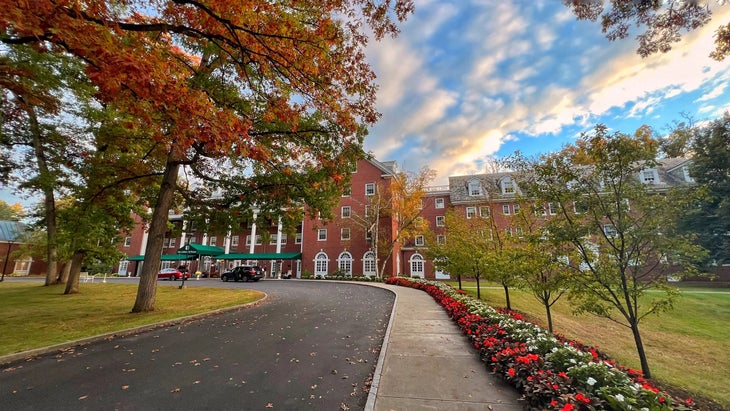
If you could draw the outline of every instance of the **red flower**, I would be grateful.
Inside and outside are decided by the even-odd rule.
[[[571,411],[576,407],[573,404],[569,403],[567,403],[562,407],[561,411]]]
[[[575,397],[578,401],[584,402],[585,404],[589,404],[591,403],[591,399],[585,396],[581,393],[577,393]]]
[[[513,368],[509,368],[508,373],[510,377],[514,377],[515,373],[515,370]]]
[[[557,400],[552,400],[550,403],[551,406],[554,407],[558,405],[558,404]]]

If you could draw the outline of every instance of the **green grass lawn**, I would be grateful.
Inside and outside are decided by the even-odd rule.
[[[135,327],[252,302],[260,299],[265,295],[259,291],[195,287],[180,288],[171,286],[158,286],[154,313],[130,313],[136,298],[137,284],[80,284],[80,294],[62,295],[66,285],[44,286],[34,283],[20,283],[2,282],[0,286],[0,356]]]
[[[640,325],[643,340],[654,379],[661,384],[687,391],[690,395],[706,397],[719,403],[725,408],[730,409],[730,356],[730,289],[706,289],[690,287],[682,289],[682,295],[672,312],[646,318]],[[567,299],[562,299],[553,308],[554,331],[589,345],[596,346],[624,366],[641,369],[630,330],[613,322],[590,315],[573,316]],[[510,289],[511,308],[525,314],[531,321],[541,325],[546,323],[544,309],[531,294]],[[505,307],[505,298],[503,289],[492,284],[486,285],[482,284],[481,297],[493,307]],[[462,282],[464,290],[475,296],[476,282]],[[457,288],[458,282],[447,282]]]

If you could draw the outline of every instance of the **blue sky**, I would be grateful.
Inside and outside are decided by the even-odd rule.
[[[611,43],[603,37],[599,23],[578,22],[561,0],[415,0],[416,11],[401,28],[400,37],[371,43],[367,51],[369,60],[379,79],[378,109],[383,115],[365,141],[365,148],[382,161],[396,160],[403,170],[416,171],[425,165],[437,171],[438,177],[432,184],[447,184],[448,176],[485,172],[485,159],[510,155],[516,150],[531,155],[557,150],[600,122],[620,132],[632,133],[644,123],[663,133],[683,112],[700,121],[717,118],[730,107],[730,61],[716,62],[707,57],[713,45],[713,32],[720,24],[730,22],[730,7],[719,8],[707,26],[684,37],[669,53],[642,58],[635,53],[637,45],[633,38]],[[0,199],[10,204],[22,200],[1,188]]]
[[[602,35],[599,23],[579,22],[561,0],[416,0],[416,11],[403,26],[399,38],[370,43],[368,55],[379,82],[378,107],[383,116],[366,139],[365,148],[382,161],[395,160],[403,170],[416,171],[425,165],[437,171],[438,177],[434,184],[446,184],[448,176],[485,172],[485,158],[511,155],[516,149],[530,156],[556,150],[601,122],[617,132],[632,133],[644,123],[662,134],[685,113],[700,121],[717,118],[730,107],[730,95],[727,88],[730,77],[730,61],[716,62],[708,57],[713,45],[713,32],[720,24],[730,22],[730,7],[719,8],[707,26],[682,38],[669,53],[641,59],[636,53],[635,33],[626,40],[611,43]]]

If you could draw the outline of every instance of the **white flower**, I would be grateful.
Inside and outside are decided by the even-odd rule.
[[[592,386],[598,381],[591,377],[589,377],[586,382],[588,385]]]
[[[616,394],[615,397],[619,402],[623,402],[624,400],[624,396],[621,394]]]

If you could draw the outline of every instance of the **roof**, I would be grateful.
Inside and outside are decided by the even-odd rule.
[[[0,242],[19,242],[22,236],[25,232],[25,224],[15,221],[11,221],[3,220],[0,223]]]
[[[194,243],[189,243],[178,249],[178,254],[195,255],[217,256],[225,253],[224,249],[215,246],[205,245]]]
[[[286,253],[256,253],[250,254],[240,253],[236,253],[219,255],[215,257],[216,259],[231,260],[276,260],[280,259],[285,260],[294,260],[301,259],[302,253],[300,252],[290,252]]]

